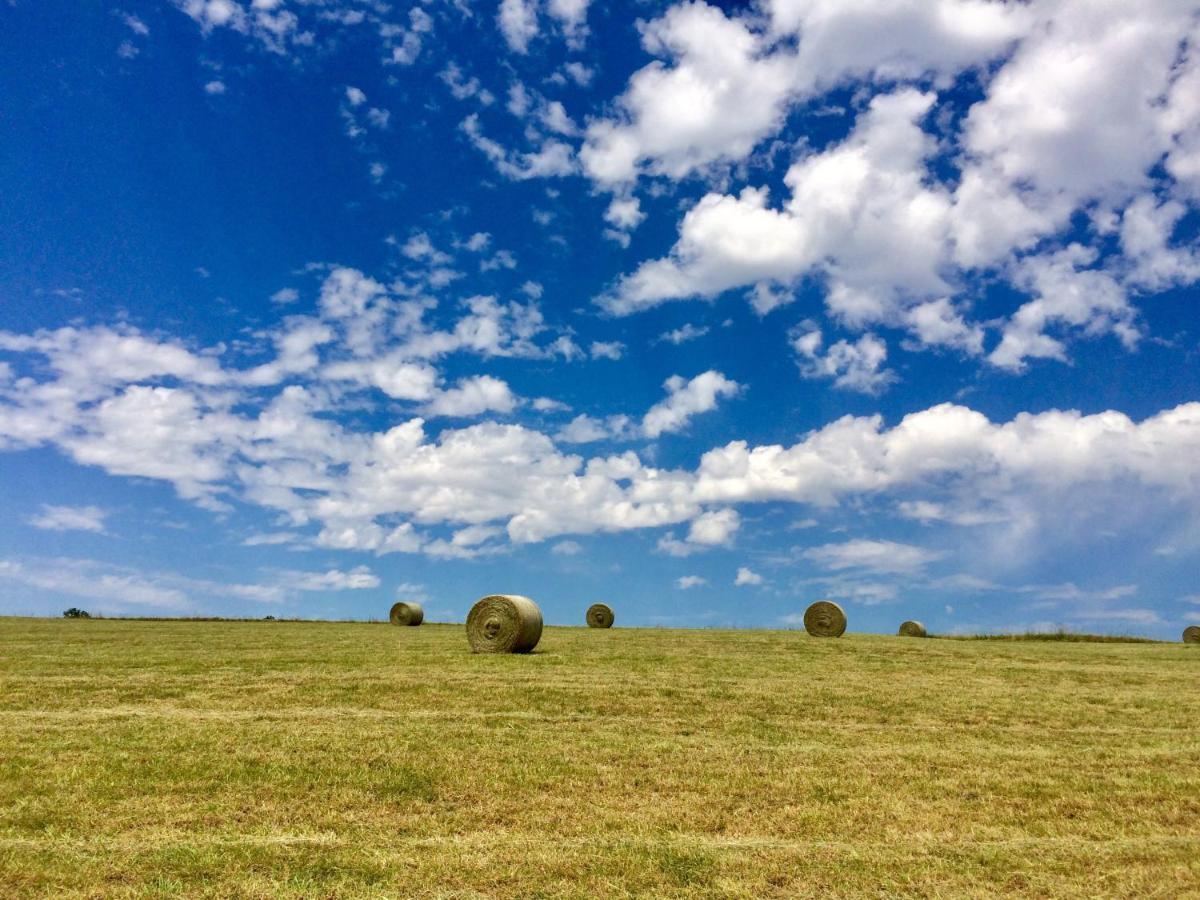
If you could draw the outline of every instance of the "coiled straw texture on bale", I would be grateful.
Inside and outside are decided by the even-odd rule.
[[[898,632],[899,636],[916,637],[927,637],[926,627],[920,622],[913,620],[906,620],[900,626]]]
[[[476,602],[468,615],[466,627],[468,640],[474,653],[526,653],[532,650],[540,640],[543,627],[542,613],[536,603],[527,597],[516,595],[488,595]]]
[[[407,626],[419,626],[423,620],[423,609],[420,604],[410,601],[402,601],[394,604],[390,609],[389,620],[392,625]]]
[[[597,603],[592,605],[587,609],[586,616],[587,625],[592,628],[611,628],[615,621],[615,617],[612,609],[605,604]]]
[[[810,635],[820,637],[839,637],[845,632],[847,625],[846,615],[839,605],[831,601],[822,600],[816,602],[809,606],[804,615],[804,625],[806,630]]]
[[[1200,644],[1200,625],[1194,625],[1185,627],[1182,638],[1185,643]]]

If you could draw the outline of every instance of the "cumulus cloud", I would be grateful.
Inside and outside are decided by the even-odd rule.
[[[501,0],[497,21],[501,32],[510,50],[519,54],[526,54],[529,43],[539,33],[536,0]]]
[[[865,82],[881,86],[846,138],[814,153],[802,145],[784,180],[790,195],[772,203],[766,188],[751,184],[734,193],[711,191],[685,212],[671,253],[643,262],[596,299],[608,312],[625,316],[663,303],[748,288],[754,309],[763,315],[789,300],[801,278],[823,285],[828,313],[849,329],[898,328],[909,333],[908,349],[950,349],[1019,373],[1031,358],[1068,360],[1071,340],[1112,334],[1128,348],[1140,337],[1130,290],[1158,290],[1200,279],[1200,257],[1179,238],[1178,225],[1200,192],[1199,66],[1188,8],[1168,1],[1102,9],[1084,2],[1008,4],[961,0],[851,4],[779,0],[764,5],[767,17],[733,16],[703,3],[676,4],[643,29],[644,49],[660,58],[633,75],[612,116],[591,122],[580,158],[587,175],[622,198],[641,174],[677,179],[744,161],[767,139],[781,132],[788,111],[835,86]],[[1029,297],[987,324],[970,321],[970,304],[956,293],[982,269]],[[960,121],[934,93],[905,83],[945,85],[957,72],[997,62],[994,76]],[[1070,229],[1074,213],[1092,218],[1093,232],[1065,248],[1038,243]],[[1101,256],[1114,230],[1120,235],[1118,256]],[[999,344],[985,348],[989,326],[999,331]],[[957,179],[943,178],[947,162],[960,170]]]
[[[832,378],[835,386],[872,394],[879,392],[895,379],[894,373],[883,367],[887,357],[887,348],[884,342],[872,334],[865,334],[853,343],[843,339],[823,350],[823,337],[820,329],[796,333],[791,342],[801,361],[801,372],[807,378]]]
[[[460,380],[455,387],[440,392],[424,409],[431,416],[471,417],[490,411],[501,413],[511,412],[517,402],[506,382],[491,376],[481,375]]]
[[[759,574],[746,567],[738,567],[734,583],[735,586],[757,586],[763,583],[763,577]]]
[[[677,242],[668,257],[645,262],[599,301],[612,314],[629,314],[670,300],[714,296],[732,288],[765,283],[788,283],[811,271],[823,271],[830,283],[827,302],[834,314],[851,324],[893,320],[905,298],[945,292],[948,286],[940,274],[947,246],[949,194],[926,183],[922,165],[936,145],[920,124],[932,106],[934,96],[909,89],[875,97],[847,141],[794,163],[783,179],[793,193],[782,209],[769,206],[766,188],[747,187],[737,196],[708,193],[684,217]]]
[[[671,377],[663,385],[669,396],[649,410],[642,419],[642,431],[647,437],[656,438],[663,434],[681,431],[694,416],[714,409],[720,399],[735,396],[742,387],[715,370],[710,370],[689,380],[677,375]]]
[[[708,580],[702,577],[693,575],[679,577],[675,583],[677,588],[685,590],[708,585]]]

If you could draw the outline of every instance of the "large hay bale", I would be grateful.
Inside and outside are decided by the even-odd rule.
[[[590,606],[587,610],[585,618],[588,626],[592,628],[610,628],[614,625],[615,617],[611,608],[605,604],[597,603]]]
[[[1193,625],[1185,628],[1183,632],[1182,638],[1185,643],[1189,643],[1200,644],[1200,625]]]
[[[804,626],[809,635],[820,637],[839,637],[845,632],[847,625],[846,615],[839,605],[831,601],[823,600],[816,602],[809,606],[804,615]]]
[[[540,609],[530,598],[517,595],[488,595],[476,602],[468,615],[466,627],[468,639],[473,653],[525,653],[531,651],[537,644],[541,637],[543,622]]]
[[[392,625],[405,626],[419,626],[423,620],[423,609],[420,604],[412,601],[402,601],[394,604],[390,609],[389,620]]]
[[[899,636],[916,637],[926,637],[927,633],[924,625],[918,621],[912,620],[906,620],[900,626],[898,632]]]

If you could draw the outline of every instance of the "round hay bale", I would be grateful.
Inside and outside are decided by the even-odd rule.
[[[587,625],[592,628],[610,628],[614,625],[615,617],[611,608],[605,604],[597,603],[592,605],[587,609],[586,616]]]
[[[1185,628],[1182,636],[1183,642],[1187,643],[1200,644],[1200,625],[1193,625]]]
[[[405,626],[419,626],[423,620],[423,609],[420,604],[412,601],[403,601],[393,604],[390,610],[389,620],[392,625]]]
[[[468,616],[466,625],[467,635],[472,651],[478,653],[527,653],[535,647],[540,639],[543,626],[541,611],[534,601],[526,597],[517,595],[490,595],[482,598],[474,604]]]
[[[847,625],[847,619],[845,613],[839,605],[831,601],[822,600],[816,602],[809,606],[804,615],[804,626],[809,635],[820,637],[839,637],[845,632]]]
[[[918,621],[912,620],[907,620],[900,625],[898,632],[899,636],[914,637],[926,637],[927,633],[924,625]]]

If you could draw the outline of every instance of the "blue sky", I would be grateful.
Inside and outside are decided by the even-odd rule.
[[[621,625],[794,626],[808,602],[830,596],[846,606],[853,630],[888,631],[912,617],[938,632],[1064,627],[1171,637],[1200,616],[1200,342],[1195,287],[1200,277],[1200,27],[1195,3],[778,2],[599,5],[582,0],[398,3],[369,0],[169,0],[101,6],[15,0],[0,31],[0,505],[0,613],[55,614],[71,604],[114,615],[219,615],[381,618],[394,598],[421,598],[431,620],[456,621],[482,593],[523,592],[537,599],[551,623],[578,623],[590,602],[610,602]]]

